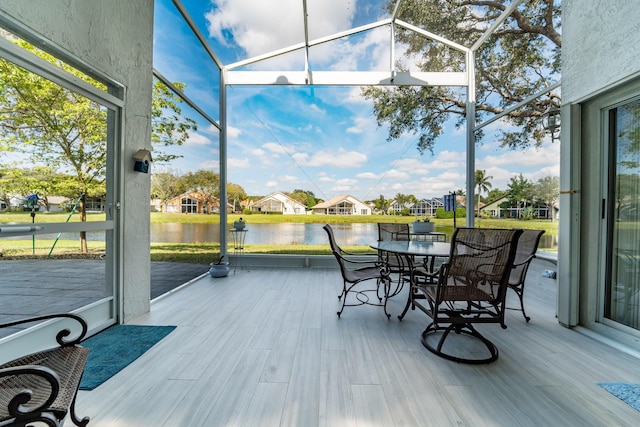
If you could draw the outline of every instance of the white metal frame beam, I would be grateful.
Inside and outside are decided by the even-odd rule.
[[[379,85],[392,86],[410,85],[415,86],[468,86],[468,76],[466,72],[398,72],[391,71],[315,71],[311,72],[297,71],[229,71],[227,84],[236,86],[247,85],[305,85],[328,86],[375,86]]]
[[[226,65],[224,68],[229,71],[245,66],[260,62],[265,60],[270,59],[308,47],[311,47],[367,31],[380,27],[391,24],[391,19],[387,19],[333,34],[329,36],[324,37],[309,41],[305,39],[305,42],[299,43],[260,55]],[[306,33],[304,37],[308,37]]]
[[[227,149],[226,90],[228,85],[239,86],[289,85],[346,86],[449,86],[466,87],[467,92],[466,107],[467,130],[466,134],[467,146],[466,172],[467,176],[467,204],[472,201],[471,209],[467,206],[466,224],[471,227],[475,224],[473,204],[475,187],[475,133],[479,129],[559,86],[557,83],[478,125],[475,121],[476,86],[475,79],[475,53],[491,34],[496,31],[524,0],[513,0],[503,12],[470,48],[454,42],[398,19],[398,15],[402,0],[396,2],[392,17],[313,40],[309,40],[307,0],[303,0],[304,42],[296,44],[224,66],[217,58],[179,0],[172,0],[180,12],[221,71],[220,86],[220,163],[221,187],[221,252],[226,250],[226,175],[226,157]],[[388,71],[311,71],[309,64],[309,48],[318,45],[389,25],[390,29],[390,62]],[[465,54],[465,72],[397,72],[395,68],[395,42],[396,26],[417,33]],[[304,70],[265,71],[243,70],[238,69],[296,51],[304,49]]]

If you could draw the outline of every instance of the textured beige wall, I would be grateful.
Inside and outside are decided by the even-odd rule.
[[[637,75],[640,68],[640,2],[625,0],[566,0],[562,2],[563,12],[562,89],[563,104],[566,104],[588,96],[633,75]]]
[[[124,124],[124,147],[122,158],[124,169],[124,193],[121,198],[124,239],[123,272],[123,300],[124,322],[149,311],[150,280],[149,241],[150,230],[149,210],[150,174],[134,173],[132,154],[140,148],[150,149],[150,125],[152,74],[153,14],[153,0],[1,0],[0,9],[15,19],[126,87],[126,102]]]
[[[563,0],[562,95],[563,108],[561,152],[561,181],[558,266],[558,320],[565,325],[581,325],[596,329],[600,320],[600,296],[604,287],[603,281],[606,274],[602,251],[607,242],[601,217],[602,200],[607,197],[604,172],[606,176],[607,141],[603,140],[602,110],[627,98],[638,94],[636,81],[640,75],[640,10],[638,1],[618,0]],[[608,337],[627,344],[631,342],[628,338],[615,337],[607,330]]]

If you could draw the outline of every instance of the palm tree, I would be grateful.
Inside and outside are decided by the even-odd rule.
[[[477,216],[480,217],[480,197],[482,192],[488,192],[492,188],[492,184],[488,181],[494,177],[486,175],[486,170],[475,170],[475,184],[478,188],[477,199]]]

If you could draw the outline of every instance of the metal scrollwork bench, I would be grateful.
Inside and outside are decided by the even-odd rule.
[[[89,353],[89,350],[79,345],[87,331],[87,324],[80,316],[66,313],[39,316],[0,324],[0,329],[27,323],[66,318],[78,323],[81,331],[77,337],[70,339],[71,331],[64,326],[56,335],[58,346],[18,358],[0,365],[0,427],[11,426],[27,426],[37,423],[55,427],[63,425],[66,415],[70,414],[71,420],[78,426],[85,426],[90,422],[88,417],[78,418],[75,413],[76,397]]]

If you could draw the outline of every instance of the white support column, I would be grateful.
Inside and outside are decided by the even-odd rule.
[[[466,108],[467,132],[466,137],[467,141],[466,160],[466,227],[474,227],[474,201],[475,179],[475,108],[476,96],[475,91],[476,87],[475,82],[475,55],[473,51],[469,51],[466,55],[467,63],[466,63],[468,78],[467,95]]]
[[[396,55],[395,51],[395,47],[396,31],[395,22],[392,22],[390,26],[390,64],[389,64],[391,72],[391,76],[392,80],[395,79],[395,59],[396,61],[395,55]]]
[[[227,79],[226,70],[222,69],[220,72],[220,128],[219,149],[219,169],[220,191],[220,254],[226,256],[227,252],[227,161],[227,87],[226,83]]]
[[[582,142],[581,132],[582,122],[581,116],[582,112],[580,105],[564,105],[561,110],[562,118],[562,125],[560,147],[560,215],[558,227],[559,234],[557,280],[558,285],[557,306],[557,317],[560,324],[569,327],[579,325],[579,305],[581,260],[580,241],[581,217],[581,165],[580,146]]]

